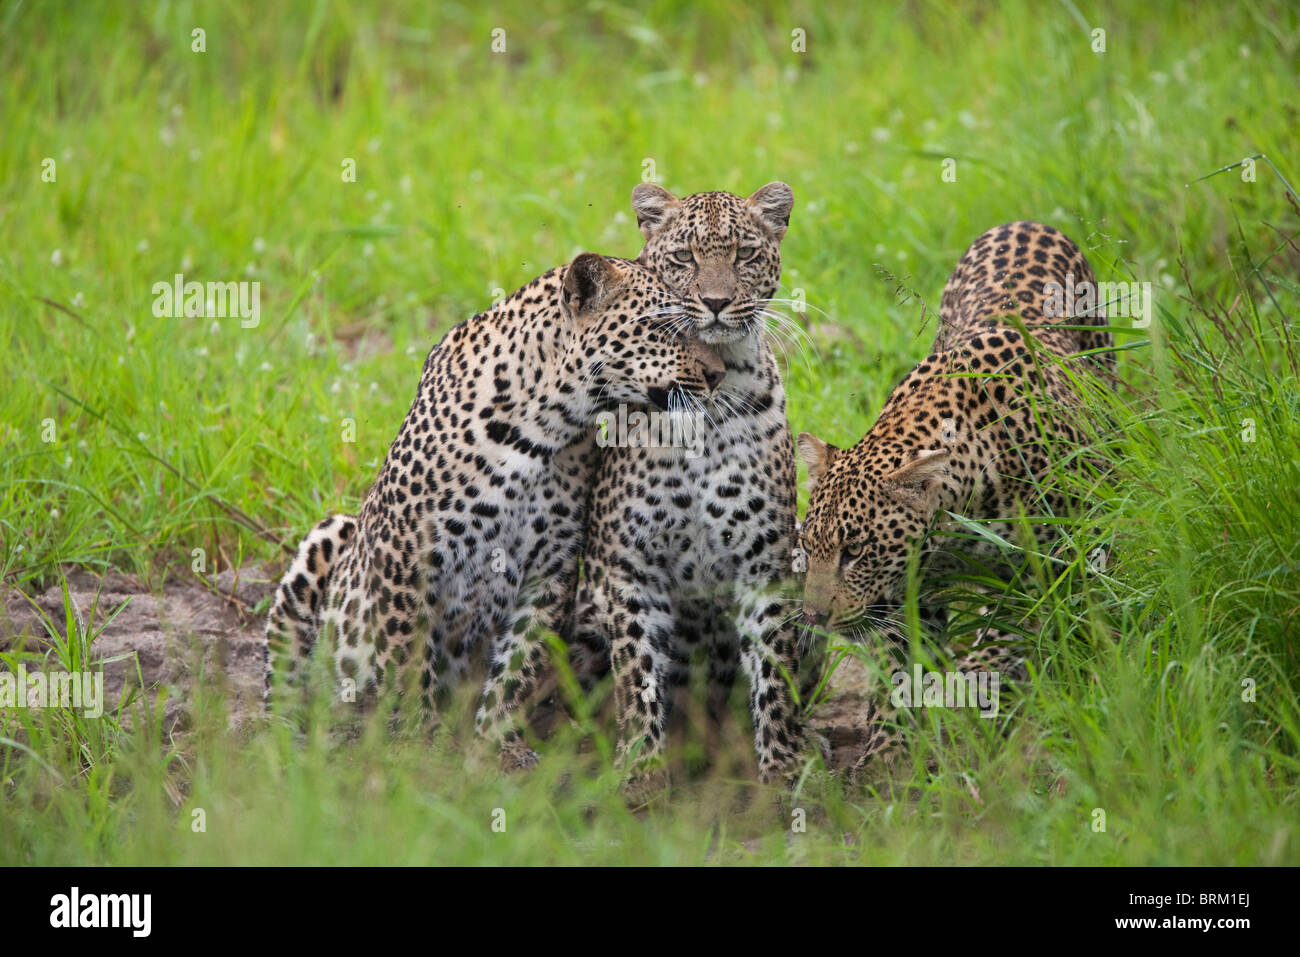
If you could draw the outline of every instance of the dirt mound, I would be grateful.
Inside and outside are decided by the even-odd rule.
[[[113,571],[102,577],[82,569],[69,572],[67,583],[70,603],[83,627],[97,628],[116,611],[116,615],[91,644],[97,661],[126,656],[104,666],[105,706],[114,706],[126,686],[138,684],[137,672],[147,689],[163,686],[170,690],[164,709],[168,728],[184,709],[188,689],[197,679],[222,685],[230,691],[234,721],[260,707],[264,640],[264,618],[252,610],[273,591],[277,581],[256,565],[219,574],[210,588],[198,581],[166,583],[159,594],[152,593],[133,578]],[[0,648],[10,648],[20,636],[28,636],[26,648],[39,650],[48,634],[41,616],[19,592],[7,588],[0,614]],[[61,586],[54,586],[32,600],[62,635],[67,617]]]

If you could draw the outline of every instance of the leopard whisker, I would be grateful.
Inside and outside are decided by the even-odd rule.
[[[783,337],[799,350],[803,356],[805,363],[810,363],[808,352],[811,352],[813,357],[820,361],[821,357],[816,344],[812,338],[799,324],[783,314],[765,309],[760,313],[769,323],[768,330],[769,334],[775,337]]]
[[[780,304],[800,307],[803,309],[809,309],[814,311],[825,317],[829,318],[829,314],[824,310],[804,300],[776,297],[771,297],[761,301],[766,304]]]
[[[743,413],[750,415],[760,414],[757,406],[753,404],[751,400],[738,394],[722,388],[718,388],[714,393],[715,397],[731,400],[728,404],[734,407],[738,406]]]

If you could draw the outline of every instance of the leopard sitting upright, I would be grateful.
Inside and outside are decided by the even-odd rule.
[[[336,677],[353,681],[358,689],[391,681],[417,667],[423,705],[434,712],[437,694],[465,673],[476,650],[499,660],[506,636],[555,628],[571,603],[590,475],[573,461],[557,468],[557,453],[589,431],[599,411],[622,401],[668,406],[679,393],[707,398],[725,373],[715,352],[674,328],[682,304],[646,266],[587,253],[531,282],[488,311],[457,325],[429,352],[412,406],[357,517],[334,516],[308,535],[281,583],[268,621],[267,688],[276,669],[291,670],[325,628],[334,633]],[[528,765],[534,758],[512,724],[500,722],[482,729],[500,742],[507,766]],[[510,697],[506,669],[494,668],[483,691],[485,701]]]
[[[612,666],[622,762],[637,755],[624,786],[630,797],[643,798],[666,783],[666,772],[658,766],[674,686],[684,684],[692,653],[702,649],[709,665],[711,720],[719,720],[739,666],[746,673],[760,779],[770,781],[790,773],[805,750],[805,731],[786,679],[798,669],[795,610],[772,587],[789,576],[796,511],[794,458],[779,370],[766,332],[767,306],[780,278],[780,243],[786,231],[794,195],[785,183],[770,183],[746,199],[726,192],[704,192],[679,199],[658,186],[641,183],[633,192],[633,204],[646,244],[637,260],[651,266],[692,305],[694,332],[720,351],[727,379],[695,419],[702,441],[694,450],[670,443],[633,442],[602,448],[584,559],[584,580],[570,645],[576,659]]]
[[[920,547],[920,615],[930,625],[942,625],[946,609],[930,600],[932,579],[957,565],[953,539],[937,534],[953,523],[941,517],[946,511],[987,522],[992,533],[1014,540],[1022,507],[1028,515],[1069,513],[1075,504],[1050,476],[1061,454],[1074,455],[1085,440],[1076,415],[1080,401],[1076,377],[1113,368],[1111,337],[1100,309],[1078,316],[1061,316],[1053,299],[1056,285],[1093,283],[1092,271],[1082,253],[1068,238],[1041,223],[1019,222],[989,230],[975,241],[956,268],[945,291],[936,348],[892,391],[871,431],[853,448],[842,451],[804,432],[797,441],[813,485],[799,545],[807,560],[803,615],[808,623],[858,639],[897,633],[897,614],[904,600],[910,552]],[[955,670],[1021,671],[1016,648],[979,636],[973,649],[956,656]],[[859,764],[896,746],[889,708],[878,706],[878,722]],[[1057,537],[1059,525],[1042,521],[1032,525],[1034,537],[1043,545]],[[962,540],[959,551],[992,554],[994,546]]]

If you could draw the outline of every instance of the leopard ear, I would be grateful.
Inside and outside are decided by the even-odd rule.
[[[617,265],[599,254],[582,252],[567,268],[563,280],[563,302],[573,316],[582,319],[594,313],[623,282],[623,273]]]
[[[794,200],[793,192],[790,186],[783,182],[777,181],[767,184],[752,194],[746,201],[751,213],[773,233],[776,239],[781,240],[786,232]]]
[[[653,183],[643,182],[636,186],[632,192],[632,204],[637,216],[638,227],[647,240],[670,220],[680,206],[680,202],[671,192]]]
[[[817,485],[837,456],[841,454],[842,450],[821,440],[806,431],[798,435],[796,442],[797,449],[808,469],[810,482],[809,489],[810,494]]]
[[[932,490],[937,479],[947,471],[947,463],[952,451],[946,448],[939,449],[919,450],[914,457],[892,473],[880,479],[882,485],[913,496],[924,495]]]

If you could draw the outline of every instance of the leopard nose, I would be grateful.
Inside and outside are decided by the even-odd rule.
[[[725,377],[726,373],[725,368],[721,369],[712,369],[705,371],[704,376],[707,385],[710,391],[714,391]]]
[[[718,299],[702,298],[701,301],[716,317],[720,317],[725,308],[731,303],[732,299]]]

